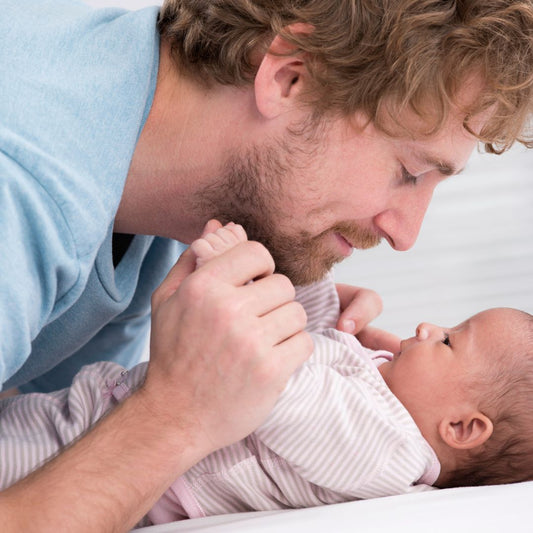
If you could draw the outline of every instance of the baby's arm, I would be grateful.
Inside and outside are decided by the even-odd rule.
[[[368,326],[356,335],[362,345],[373,350],[385,350],[394,353],[399,353],[401,338],[392,333],[375,327]]]
[[[129,372],[117,364],[103,361],[83,367],[74,378],[69,388],[47,394],[34,393],[22,394],[0,401],[0,492],[24,477],[63,450],[117,404],[120,399],[139,386],[144,379],[146,363],[141,363]]]
[[[396,354],[400,349],[400,338],[392,333],[367,325],[369,317],[375,318],[382,311],[382,302],[380,296],[373,290],[342,284],[336,284],[339,296],[341,313],[337,323],[337,329],[350,333],[355,333],[362,345],[373,350],[385,350]],[[359,319],[354,318],[353,306],[368,315]]]
[[[357,335],[374,319],[381,313],[383,307],[381,297],[374,290],[338,283],[336,287],[338,293],[340,304],[340,315],[336,327],[341,331]]]
[[[241,225],[231,222],[226,225],[216,230],[215,232],[209,233],[193,242],[190,247],[196,256],[196,267],[198,268],[205,264],[215,257],[220,255],[238,244],[247,240],[247,236],[245,231]]]

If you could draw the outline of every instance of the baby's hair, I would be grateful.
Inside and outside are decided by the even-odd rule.
[[[451,474],[445,487],[468,486],[511,483],[533,480],[533,316],[522,311],[510,310],[514,312],[517,319],[509,326],[516,329],[515,341],[495,360],[500,363],[497,369],[488,369],[489,380],[484,380],[484,399],[481,404],[481,410],[491,418],[494,426],[493,434],[480,449],[472,450],[467,460]]]

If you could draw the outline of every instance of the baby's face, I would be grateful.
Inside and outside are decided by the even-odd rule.
[[[512,309],[498,308],[481,312],[453,328],[444,328],[424,323],[418,326],[416,336],[402,341],[399,353],[394,355],[393,359],[379,367],[381,373],[389,388],[408,410],[426,438],[431,440],[436,426],[443,415],[458,416],[463,409],[475,407],[479,390],[474,393],[471,385],[491,364],[499,362],[498,358],[504,351],[512,342],[517,332],[512,325],[517,322],[517,311]]]

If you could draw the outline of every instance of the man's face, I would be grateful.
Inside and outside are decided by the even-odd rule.
[[[250,239],[262,242],[272,253],[278,271],[287,275],[296,284],[305,284],[321,278],[336,263],[349,256],[354,248],[364,249],[377,245],[383,237],[395,250],[406,250],[414,244],[435,186],[446,177],[462,170],[477,141],[462,126],[462,116],[451,116],[442,129],[435,136],[415,138],[393,138],[379,131],[371,124],[364,126],[362,117],[357,118],[354,124],[342,119],[310,125],[297,126],[298,132],[286,131],[275,140],[256,141],[227,159],[219,184],[200,191],[199,204],[207,216],[218,218],[222,222],[234,221],[244,226]],[[406,121],[415,120],[406,114]]]

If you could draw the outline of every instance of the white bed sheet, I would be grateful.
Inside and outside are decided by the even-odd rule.
[[[403,533],[478,533],[533,532],[533,481],[510,485],[449,489],[381,498],[306,509],[267,512],[247,513],[201,518],[142,528],[142,533],[235,533],[246,532],[307,533],[342,532]]]

